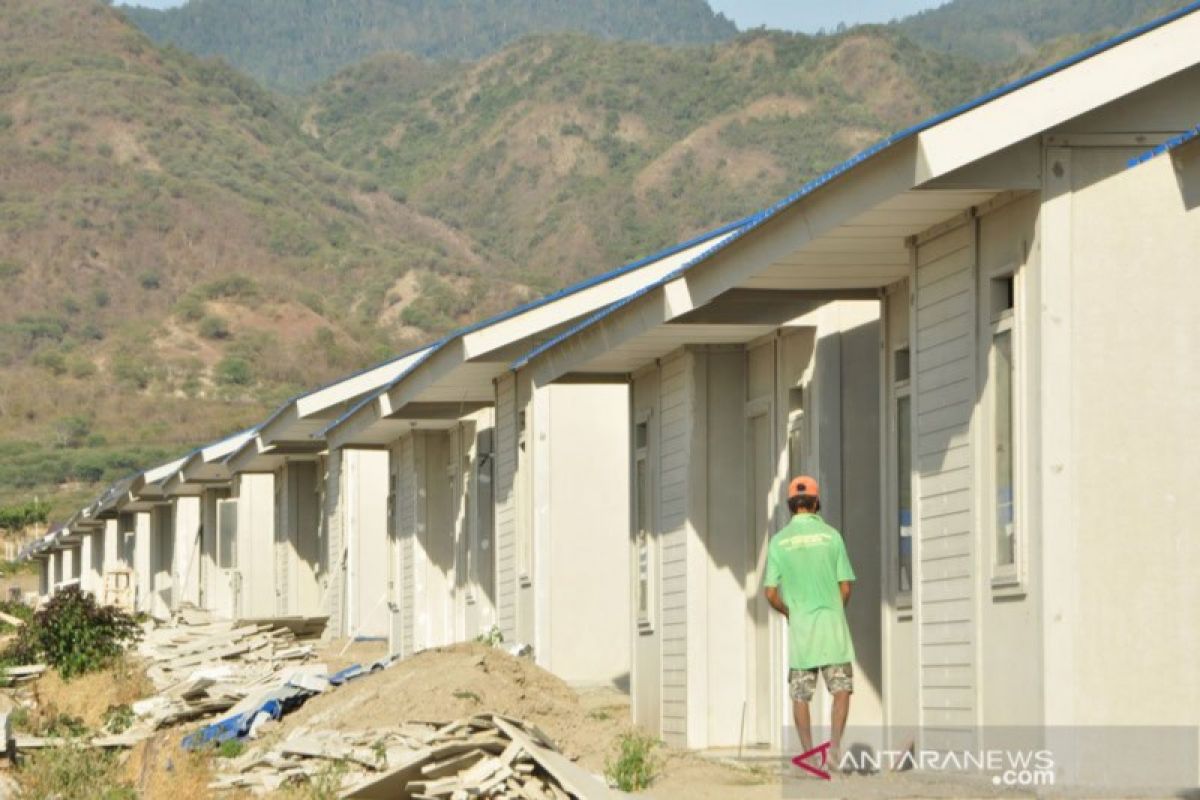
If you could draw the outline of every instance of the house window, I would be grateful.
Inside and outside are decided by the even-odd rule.
[[[897,539],[896,582],[899,605],[911,605],[913,532],[912,453],[912,403],[910,389],[910,348],[906,345],[893,350],[893,426],[895,461],[894,505],[893,510]]]
[[[1015,323],[1017,299],[1016,282],[1012,273],[992,277],[988,283],[988,307],[990,311],[990,334],[987,357],[990,417],[988,432],[988,465],[990,473],[988,508],[992,541],[993,577],[1000,582],[1014,582],[1017,578],[1017,569],[1020,550],[1018,471],[1018,429],[1019,419],[1017,398],[1018,372]]]
[[[634,538],[635,605],[639,630],[648,631],[653,630],[653,609],[652,594],[653,584],[652,533],[653,529],[650,478],[649,449],[649,425],[647,418],[634,425]]]

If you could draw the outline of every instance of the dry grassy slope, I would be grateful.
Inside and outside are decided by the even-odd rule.
[[[476,64],[436,72],[409,56],[383,56],[344,72],[312,94],[306,116],[309,129],[339,161],[370,172],[386,189],[403,192],[411,203],[465,231],[506,262],[523,265],[517,277],[548,287],[649,252],[667,242],[758,209],[879,137],[979,91],[995,80],[996,70],[918,48],[887,29],[870,26],[834,38],[756,32],[716,46],[666,48],[564,35],[529,38]]]
[[[97,0],[8,0],[0,6],[0,397],[0,504],[18,489],[56,479],[112,477],[142,460],[202,442],[259,418],[282,397],[384,357],[470,317],[482,296],[484,309],[505,307],[524,292],[493,280],[485,251],[468,236],[416,210],[379,187],[369,176],[335,164],[308,138],[284,103],[226,67],[155,46],[117,13]],[[390,306],[432,303],[415,328]],[[64,419],[83,417],[85,432],[63,448]],[[390,290],[400,284],[433,301]]]

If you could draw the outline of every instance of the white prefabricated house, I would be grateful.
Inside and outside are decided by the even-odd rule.
[[[511,357],[674,270],[734,234],[741,221],[465,329],[438,343],[390,384],[323,431],[332,451],[346,447],[388,448],[391,477],[389,499],[390,640],[399,655],[488,633],[493,625],[506,641],[531,645],[537,663],[576,684],[627,684],[629,665],[624,626],[628,572],[622,535],[628,515],[628,486],[620,475],[628,454],[625,436],[628,388],[622,383],[585,375],[535,394],[513,380],[506,367]]]
[[[265,603],[244,600],[246,579],[256,582],[267,580],[267,591],[273,594],[272,576],[252,568],[255,556],[263,560],[262,547],[255,553],[249,536],[238,537],[239,521],[247,531],[251,520],[261,523],[262,509],[270,499],[271,486],[267,481],[250,479],[237,486],[245,502],[240,505],[234,494],[235,478],[224,461],[254,436],[255,429],[240,432],[200,448],[185,457],[174,472],[164,478],[161,485],[163,494],[195,509],[195,523],[188,528],[189,535],[177,543],[180,553],[186,553],[184,574],[185,588],[181,594],[184,599],[223,618],[252,617]],[[259,561],[270,568],[274,560]]]
[[[1200,725],[1200,582],[1200,540],[1191,534],[1200,505],[1189,485],[1197,470],[1196,388],[1200,385],[1200,326],[1189,298],[1200,285],[1195,259],[1200,251],[1200,12],[1192,6],[895,136],[803,188],[705,257],[515,361],[514,368],[542,387],[573,373],[624,372],[633,375],[631,483],[649,502],[633,519],[633,560],[644,565],[635,583],[634,717],[679,745],[782,744],[788,726],[780,618],[762,615],[760,573],[739,594],[723,572],[747,524],[752,521],[750,555],[761,564],[761,534],[784,522],[783,481],[800,470],[816,470],[835,524],[845,529],[859,578],[849,613],[859,658],[852,722],[870,746],[979,746],[1005,727],[1030,726],[1049,738],[1077,726]],[[857,345],[842,331],[841,387],[824,387],[818,338],[815,373],[795,381],[807,349],[802,319],[768,332],[746,324],[775,302],[875,291],[883,325]],[[714,637],[741,618],[751,634],[741,654],[714,650]],[[1154,675],[1155,690],[1130,694],[1111,682],[1114,656],[1123,675]],[[774,704],[774,717],[738,726],[732,713],[744,700],[751,709]],[[874,394],[874,408],[848,409],[849,393]],[[798,449],[790,412],[805,409]],[[827,390],[844,398],[842,408],[821,403]],[[881,507],[876,520],[858,512]]]
[[[268,524],[265,515],[252,534],[261,548],[264,531],[270,531],[269,544],[273,549],[273,579],[266,584],[274,591],[274,601],[268,612],[269,598],[260,598],[261,616],[331,616],[329,634],[383,635],[386,613],[380,614],[378,626],[345,625],[346,573],[382,597],[385,560],[380,553],[346,550],[344,542],[386,540],[384,499],[387,493],[387,461],[379,452],[341,451],[328,452],[324,441],[314,435],[365,396],[387,385],[426,352],[417,349],[294,398],[282,406],[225,460],[235,481],[249,480],[252,475],[271,477],[274,495]]]

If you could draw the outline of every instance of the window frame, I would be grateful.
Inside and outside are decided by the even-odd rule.
[[[642,636],[652,634],[656,627],[655,588],[656,574],[654,553],[655,535],[654,493],[651,452],[651,410],[647,409],[636,414],[631,431],[632,470],[631,475],[631,517],[632,603],[637,633]],[[642,612],[642,564],[643,554],[645,561],[645,613]],[[639,465],[644,466],[645,486],[641,491],[638,480]],[[645,439],[639,447],[638,431],[645,425]],[[642,513],[644,509],[646,524],[642,529]]]
[[[907,613],[911,612],[913,605],[913,582],[912,543],[910,543],[909,586],[907,590],[902,589],[900,580],[901,558],[901,526],[899,518],[900,500],[900,439],[899,410],[902,399],[907,399],[909,407],[909,455],[910,515],[915,516],[915,465],[912,460],[916,450],[913,445],[915,414],[912,374],[912,349],[910,341],[894,342],[888,349],[889,359],[887,367],[889,392],[888,413],[889,451],[889,476],[887,513],[889,518],[891,549],[890,567],[894,606],[896,610]],[[896,373],[896,357],[902,351],[908,351],[909,365],[909,377],[898,379]],[[909,518],[910,541],[915,538],[915,519]]]
[[[1026,592],[1028,537],[1025,430],[1027,415],[1023,397],[1026,384],[1023,329],[1024,297],[1024,279],[1018,264],[1009,263],[982,273],[981,334],[980,360],[986,380],[983,393],[984,423],[981,427],[981,465],[982,487],[980,509],[981,530],[985,538],[990,584],[994,595],[1022,595]],[[997,357],[996,338],[1003,334],[1009,335],[1010,385],[1011,490],[1013,555],[1011,563],[999,563],[998,478],[996,469],[998,398],[996,377]],[[995,292],[1007,281],[1011,281],[1011,305],[994,311]]]

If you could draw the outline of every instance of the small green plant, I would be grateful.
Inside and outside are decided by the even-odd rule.
[[[620,735],[618,742],[618,751],[615,759],[606,760],[605,777],[619,789],[626,792],[639,791],[648,788],[658,775],[661,765],[653,750],[660,745],[654,737],[635,731]]]
[[[587,713],[587,717],[592,720],[601,721],[606,721],[612,718],[611,712],[606,709],[592,709]]]
[[[89,734],[89,728],[81,718],[65,714],[59,714],[50,720],[45,727],[45,733],[49,736],[68,738],[78,738]]]
[[[134,715],[130,705],[124,705],[112,706],[105,712],[103,722],[105,731],[115,734],[123,733],[133,726],[134,719]]]
[[[371,747],[371,751],[376,763],[377,768],[382,770],[386,768],[388,763],[387,756],[387,748],[385,739],[379,739],[372,743]]]
[[[474,641],[493,647],[495,647],[503,643],[504,640],[503,633],[497,625],[493,625],[489,631],[479,634]]]
[[[65,680],[104,668],[140,637],[141,630],[134,618],[114,607],[99,605],[91,594],[82,592],[78,587],[68,587],[57,592],[44,607],[35,613],[30,623],[22,627],[17,638],[0,657],[9,662],[33,663],[43,661],[55,667]]]
[[[215,754],[217,758],[231,759],[239,757],[245,752],[246,746],[242,740],[234,738],[223,741],[216,747]]]
[[[453,692],[453,696],[458,699],[469,700],[477,704],[481,703],[481,698],[477,693],[467,690],[457,690]]]
[[[308,783],[302,784],[284,796],[298,800],[335,800],[340,797],[344,780],[347,770],[345,762],[339,760],[327,763],[321,770],[311,777]]]

